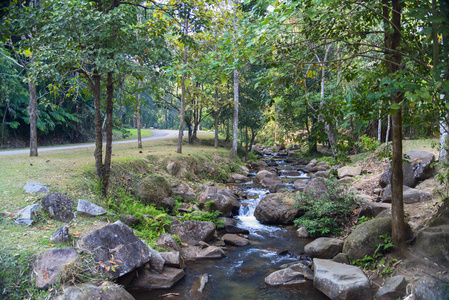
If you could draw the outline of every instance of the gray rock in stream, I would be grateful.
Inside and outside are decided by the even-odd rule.
[[[184,277],[185,273],[183,269],[174,268],[168,267],[164,267],[161,274],[152,270],[145,269],[139,272],[139,276],[131,283],[131,288],[136,289],[169,289],[175,285],[178,281]]]
[[[260,201],[255,210],[254,215],[259,222],[263,224],[286,225],[292,224],[295,219],[305,212],[297,207],[297,203],[289,193],[276,193],[274,194],[269,194]]]
[[[304,253],[309,256],[313,258],[331,259],[341,252],[343,247],[343,240],[338,239],[334,238],[321,237],[316,239],[310,243],[307,244],[304,248]]]

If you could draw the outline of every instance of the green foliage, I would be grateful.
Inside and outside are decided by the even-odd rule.
[[[378,244],[376,250],[372,256],[366,255],[361,259],[353,260],[352,264],[360,266],[366,269],[380,269],[380,275],[388,275],[392,273],[392,269],[386,261],[385,255],[394,247],[390,234],[386,234],[379,236],[383,241],[382,243]],[[388,263],[394,263],[394,260],[392,260]]]
[[[246,159],[251,162],[256,162],[258,159],[258,155],[252,150],[250,151],[246,154]]]
[[[375,138],[371,138],[366,135],[362,135],[361,137],[360,135],[360,141],[358,142],[357,143],[358,146],[362,148],[363,151],[374,151],[379,147],[379,143]]]
[[[310,191],[299,194],[295,199],[300,207],[305,210],[305,214],[294,221],[296,226],[305,226],[306,230],[312,237],[316,237],[338,235],[346,224],[353,216],[353,211],[359,204],[354,193],[347,190],[346,187],[339,184],[334,180],[327,179],[323,181],[323,189],[320,191]]]
[[[181,221],[185,221],[190,220],[199,221],[212,222],[218,227],[216,228],[220,228],[224,226],[224,222],[222,220],[216,219],[222,214],[218,211],[193,211],[192,213],[183,215],[178,218]]]
[[[374,218],[369,218],[365,216],[360,216],[362,217],[359,217],[357,222],[358,224],[359,225],[372,219]]]

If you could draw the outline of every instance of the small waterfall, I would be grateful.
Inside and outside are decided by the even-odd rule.
[[[261,188],[256,188],[255,187],[247,189],[248,196],[249,198],[241,201],[241,205],[237,219],[239,220],[238,227],[243,228],[249,230],[251,234],[257,234],[257,231],[271,232],[281,230],[283,229],[281,227],[264,225],[262,224],[255,218],[254,213],[256,208],[259,203],[269,192],[267,189]]]

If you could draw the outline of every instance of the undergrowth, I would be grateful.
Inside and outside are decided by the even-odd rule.
[[[338,183],[334,180],[330,179],[322,179],[322,186],[320,191],[310,190],[299,194],[295,198],[299,207],[305,211],[304,215],[296,219],[294,222],[296,226],[304,226],[311,237],[316,237],[331,236],[340,234],[343,228],[352,218],[354,214],[354,210],[359,204],[354,193],[349,191],[345,186]]]

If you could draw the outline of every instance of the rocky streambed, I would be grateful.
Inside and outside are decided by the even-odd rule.
[[[447,295],[449,257],[447,257],[449,241],[447,226],[449,218],[449,205],[448,200],[432,206],[434,217],[423,220],[416,214],[409,216],[409,246],[407,254],[391,266],[394,276],[381,278],[372,274],[364,274],[360,268],[349,264],[348,255],[352,259],[360,259],[367,255],[372,255],[381,241],[379,237],[391,232],[390,201],[388,190],[389,178],[388,172],[361,180],[362,167],[339,167],[334,169],[339,182],[350,182],[353,189],[362,191],[358,198],[363,202],[358,216],[372,219],[355,228],[345,239],[321,238],[312,241],[304,231],[299,232],[290,224],[302,213],[290,191],[319,190],[319,182],[329,175],[330,169],[323,161],[298,161],[290,157],[291,151],[261,151],[265,159],[241,169],[227,188],[210,183],[203,185],[197,194],[185,183],[177,183],[171,192],[185,199],[196,199],[198,206],[177,208],[190,211],[211,208],[221,212],[224,228],[217,228],[213,222],[172,220],[172,226],[156,240],[157,251],[135,236],[132,230],[125,223],[133,221],[126,218],[98,229],[78,239],[76,248],[50,249],[38,257],[35,264],[36,284],[40,289],[53,286],[69,264],[76,264],[81,259],[79,253],[89,253],[96,264],[96,270],[106,276],[110,281],[99,287],[89,284],[64,286],[60,299],[74,299],[80,295],[113,299],[152,299],[156,297],[168,297],[178,299],[394,299],[412,294],[415,299],[444,299]],[[404,182],[410,185],[404,194],[406,212],[426,211],[434,196],[419,187],[435,176],[431,166],[434,158],[425,153],[409,153],[412,160],[406,165]],[[41,203],[32,205],[17,213],[16,223],[30,226],[36,211],[42,208],[54,218],[67,223],[74,217],[72,200],[61,194],[48,194],[42,198]],[[77,212],[95,216],[106,213],[102,208],[79,199]],[[70,235],[66,226],[56,230],[50,241],[67,242]],[[160,203],[170,207],[173,199],[166,198]],[[31,190],[46,193],[40,186],[32,185]],[[126,289],[112,283],[117,282]]]

